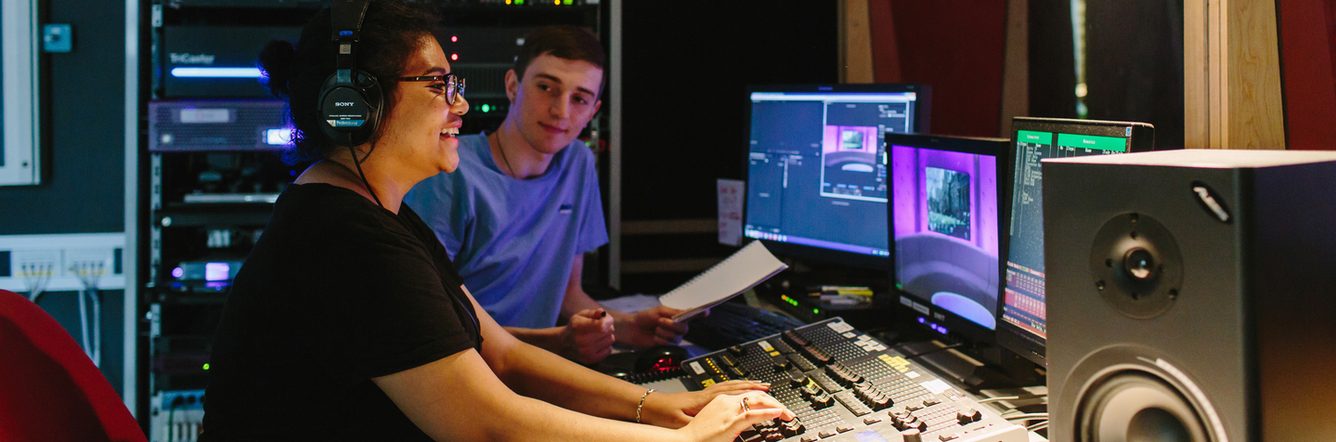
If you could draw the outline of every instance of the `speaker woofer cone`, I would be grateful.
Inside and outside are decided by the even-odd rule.
[[[1080,430],[1081,440],[1111,442],[1116,441],[1143,442],[1208,441],[1205,423],[1188,400],[1172,386],[1149,374],[1133,371],[1125,371],[1109,376],[1080,400],[1081,417]]]

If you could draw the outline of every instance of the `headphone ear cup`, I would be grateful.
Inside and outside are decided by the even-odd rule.
[[[362,71],[353,71],[351,82],[340,81],[337,74],[329,76],[323,85],[318,102],[321,132],[336,145],[355,146],[367,142],[375,132],[379,124],[383,98],[379,84],[375,77]]]
[[[355,82],[361,91],[367,107],[367,124],[365,128],[364,138],[358,144],[364,143],[377,133],[382,120],[384,116],[383,107],[384,102],[383,97],[383,91],[376,77],[364,71],[355,71]]]

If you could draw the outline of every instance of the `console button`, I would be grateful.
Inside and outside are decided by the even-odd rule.
[[[965,425],[979,420],[982,418],[981,414],[978,410],[971,408],[966,408],[958,411],[956,418],[960,425]]]

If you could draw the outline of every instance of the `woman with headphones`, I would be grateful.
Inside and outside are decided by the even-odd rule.
[[[417,181],[458,168],[456,135],[467,110],[463,79],[455,75],[432,31],[440,22],[426,2],[334,0],[333,11],[321,11],[304,30],[296,49],[286,42],[272,42],[260,57],[272,91],[289,99],[297,156],[313,162],[279,198],[268,226],[234,281],[215,340],[205,411],[205,440],[302,439],[371,440],[731,440],[751,424],[794,417],[757,382],[728,382],[697,393],[658,393],[595,372],[513,338],[474,302],[433,233],[401,200]]]

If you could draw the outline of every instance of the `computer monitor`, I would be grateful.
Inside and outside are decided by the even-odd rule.
[[[1016,117],[1013,121],[1014,146],[1010,209],[1005,266],[1004,302],[998,334],[998,344],[1040,365],[1044,365],[1044,344],[1046,340],[1045,277],[1042,213],[1042,177],[1040,163],[1041,159],[1112,154],[1155,149],[1153,126],[1149,123]],[[1090,195],[1096,199],[1102,195]]]
[[[894,242],[892,280],[899,293],[899,303],[914,312],[913,320],[943,335],[991,341],[995,330],[1002,271],[999,263],[1001,230],[999,211],[1003,190],[1001,180],[1009,140],[997,138],[972,138],[919,135],[886,134],[891,190],[889,213],[891,234]]]
[[[913,132],[926,130],[928,91],[924,86],[903,84],[880,84],[872,85],[811,85],[754,87],[748,91],[749,124],[748,129],[746,205],[743,230],[745,237],[762,240],[774,253],[825,263],[883,271],[889,266],[886,211],[887,189],[883,134]]]

